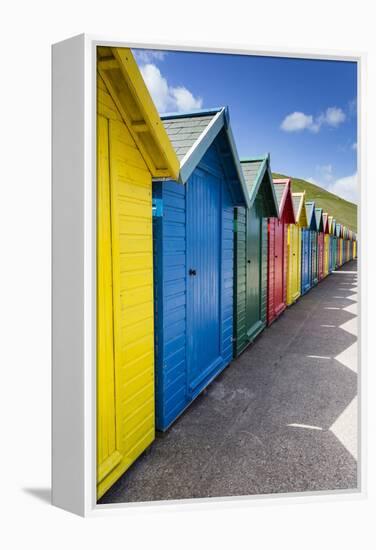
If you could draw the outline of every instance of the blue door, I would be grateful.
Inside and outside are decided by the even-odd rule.
[[[315,231],[311,231],[311,286],[312,286],[318,283],[318,267],[317,246],[317,232]]]
[[[220,329],[221,323],[220,304],[221,288],[221,206],[222,182],[221,178],[205,171],[196,169],[188,182],[187,195],[187,244],[187,364],[188,392],[192,394],[198,393],[222,362],[221,353],[221,338]]]
[[[301,282],[302,288],[301,290],[304,294],[310,287],[310,234],[309,230],[303,229],[302,232],[302,259]]]
[[[333,238],[330,234],[329,241],[329,272],[332,272],[333,268]]]

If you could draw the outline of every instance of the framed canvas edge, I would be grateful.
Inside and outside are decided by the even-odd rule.
[[[161,42],[155,43],[119,40],[95,35],[81,34],[53,45],[52,65],[57,62],[53,51],[60,47],[69,48],[73,41],[81,44],[82,81],[75,83],[78,91],[83,85],[83,98],[80,115],[80,143],[82,158],[73,175],[78,189],[82,192],[81,219],[76,220],[83,228],[77,239],[82,246],[83,276],[77,290],[77,297],[82,305],[82,355],[76,357],[75,367],[79,372],[70,373],[81,382],[73,398],[82,400],[74,403],[74,409],[81,411],[77,422],[83,434],[83,442],[74,438],[62,421],[66,408],[61,397],[70,392],[69,377],[61,377],[62,361],[57,360],[57,355],[74,337],[68,324],[63,337],[56,333],[56,313],[68,322],[71,316],[70,305],[57,302],[57,289],[62,278],[54,269],[54,255],[52,263],[52,419],[52,500],[54,505],[83,516],[117,514],[122,511],[160,510],[179,507],[247,506],[257,504],[277,503],[312,502],[361,498],[366,497],[366,442],[363,429],[366,416],[365,381],[366,340],[364,331],[360,332],[366,313],[365,295],[367,282],[363,259],[363,252],[366,246],[366,215],[361,206],[366,197],[365,180],[365,113],[366,53],[293,49],[244,46],[219,43],[187,43],[181,44]],[[360,197],[358,211],[358,232],[359,244],[358,265],[360,269],[358,329],[358,362],[363,361],[359,374],[358,413],[358,488],[351,490],[346,490],[214,498],[98,505],[96,501],[96,49],[97,45],[152,49],[173,49],[177,51],[188,51],[314,59],[321,59],[356,62],[358,69],[358,174]],[[52,246],[56,253],[63,237],[60,233],[62,229],[55,222],[54,206],[61,209],[65,206],[54,204],[54,188],[61,183],[56,170],[56,159],[68,154],[64,147],[59,149],[52,142],[52,157]],[[68,449],[81,458],[78,465],[70,463],[67,453],[57,456],[54,444],[58,438],[58,449]],[[70,105],[57,105],[53,101],[52,114],[52,127],[59,109],[60,120],[64,120],[64,109],[68,110]],[[80,488],[74,500],[67,494],[72,486],[72,470]],[[57,468],[62,468],[62,481],[57,487],[55,473]],[[52,90],[54,96],[54,71],[53,75]],[[69,466],[61,467],[65,461]],[[61,313],[55,310],[61,306]],[[70,256],[69,261],[77,261]],[[69,126],[69,116],[66,122]]]

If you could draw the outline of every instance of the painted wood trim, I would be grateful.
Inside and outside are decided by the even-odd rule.
[[[180,176],[182,183],[186,183],[196,167],[197,167],[205,153],[213,142],[224,125],[224,108],[216,114],[216,115],[210,122],[200,136],[192,146],[181,161]]]
[[[180,167],[178,159],[153,101],[144,81],[137,64],[130,49],[126,48],[112,48],[112,52],[115,58],[118,62],[123,75],[126,80],[136,102],[138,107],[143,115],[146,124],[152,137],[165,160],[170,173],[165,174],[178,181]],[[135,130],[132,126],[130,130],[134,135]]]

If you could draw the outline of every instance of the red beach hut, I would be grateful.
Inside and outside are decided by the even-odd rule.
[[[274,189],[278,204],[279,213],[278,218],[273,217],[268,219],[268,296],[267,321],[269,326],[285,309],[286,307],[287,282],[287,236],[288,224],[295,224],[295,218],[291,190],[291,180],[287,178],[273,180]]]

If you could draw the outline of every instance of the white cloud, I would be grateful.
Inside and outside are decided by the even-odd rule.
[[[316,170],[324,180],[328,182],[333,180],[333,168],[331,164],[326,164],[328,165],[318,165],[316,166]]]
[[[331,126],[336,127],[340,124],[345,121],[346,117],[346,116],[342,109],[341,108],[333,107],[329,107],[326,111],[323,122]]]
[[[163,61],[166,56],[168,52],[159,50],[136,49],[133,49],[132,52],[134,56],[139,64],[145,64],[150,63],[154,60]]]
[[[285,117],[281,125],[281,129],[285,131],[290,132],[300,131],[311,127],[313,123],[313,117],[310,115],[306,115],[301,112],[293,112]]]
[[[169,89],[167,81],[161,74],[159,68],[152,64],[146,64],[140,68],[143,77],[147,87],[155,103],[158,111],[164,112],[168,107],[169,100],[170,98],[169,93]]]
[[[296,111],[286,116],[280,126],[282,130],[289,132],[298,132],[306,129],[314,133],[318,133],[322,126],[325,125],[333,127],[337,127],[346,120],[346,116],[343,110],[337,107],[328,107],[326,111],[315,118],[311,115]]]
[[[194,96],[191,91],[184,87],[185,86],[174,87],[169,86],[167,79],[163,77],[158,67],[154,64],[148,63],[140,67],[141,72],[146,84],[159,112],[176,111],[180,112],[195,109],[201,108],[203,103],[202,98]]]
[[[177,87],[175,88],[170,88],[170,92],[176,103],[178,111],[184,111],[192,109],[198,109],[202,107],[202,98],[195,98],[189,90],[184,87]]]
[[[355,174],[335,180],[329,187],[329,191],[339,196],[344,199],[354,203],[358,203],[358,181],[357,172]]]
[[[356,172],[352,175],[336,179],[333,177],[331,177],[330,181],[324,181],[317,178],[310,177],[305,180],[325,189],[330,192],[346,200],[358,204],[358,177]]]

